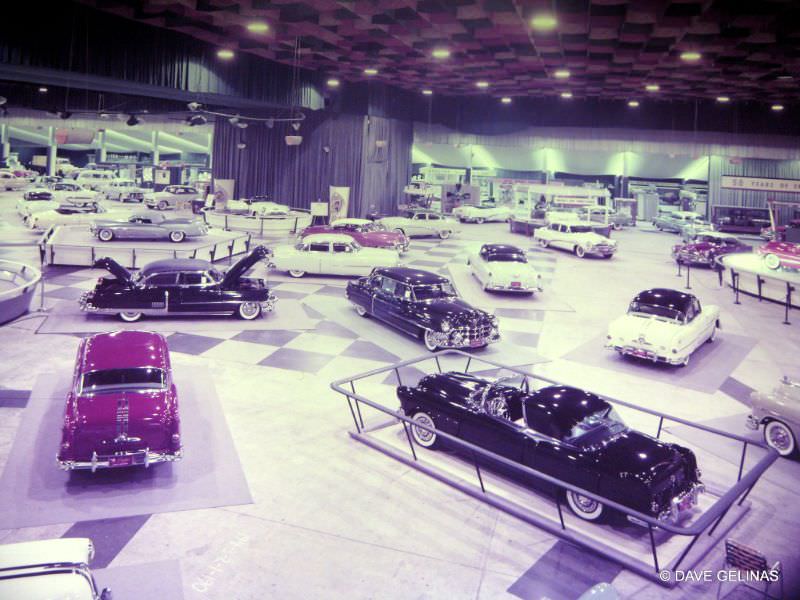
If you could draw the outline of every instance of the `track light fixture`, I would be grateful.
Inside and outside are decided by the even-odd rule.
[[[135,115],[130,115],[128,119],[126,121],[126,125],[133,127],[133,126],[137,125],[142,121]]]
[[[246,147],[246,143],[240,142],[241,143],[237,143],[237,149],[242,150],[244,150]]]
[[[190,111],[195,112],[202,108],[202,104],[197,102],[192,101],[194,102],[188,102],[187,107]]]
[[[239,124],[239,116],[237,115],[229,118],[228,121],[231,125],[236,125],[238,122]]]
[[[207,118],[202,115],[191,115],[186,119],[186,123],[190,126],[201,126],[207,123]]]
[[[7,103],[7,99],[5,97],[1,96],[0,97],[0,106],[4,105]]]
[[[248,126],[249,125],[245,122],[238,122],[237,121],[236,126],[241,129],[246,129]]]
[[[272,119],[267,119],[265,123],[265,125],[268,127],[266,128],[272,129],[274,126],[274,120]]]

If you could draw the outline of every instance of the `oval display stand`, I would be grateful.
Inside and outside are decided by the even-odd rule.
[[[738,253],[724,256],[718,260],[724,271],[722,275],[723,279],[729,286],[733,287],[734,273],[738,281],[737,285],[740,292],[784,304],[787,300],[787,286],[793,288],[791,296],[791,306],[800,309],[800,272],[786,269],[772,270],[765,265],[761,256],[755,253]]]
[[[0,324],[8,322],[28,312],[37,285],[41,279],[41,273],[38,269],[25,264],[12,261],[0,260]]]

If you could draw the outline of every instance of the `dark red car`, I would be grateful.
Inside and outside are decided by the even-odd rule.
[[[179,460],[182,456],[177,390],[173,382],[168,347],[164,337],[156,333],[137,331],[119,331],[96,335],[83,339],[78,350],[72,385],[67,398],[60,448],[57,459],[60,467],[67,470],[110,468],[136,466]]]
[[[713,266],[717,257],[727,254],[752,251],[752,246],[742,242],[730,234],[709,231],[699,233],[694,240],[688,243],[673,246],[672,255],[676,262],[681,264],[702,265]]]
[[[348,235],[355,239],[361,246],[368,247],[394,249],[401,253],[407,251],[409,246],[409,240],[403,233],[386,230],[382,225],[366,219],[347,218],[336,220],[330,225],[313,226],[305,228],[301,233],[301,237],[319,233],[335,233]]]
[[[800,269],[800,244],[788,242],[776,241],[772,241],[759,248],[758,252],[762,255],[765,265],[771,269],[776,270],[782,267],[789,269]]]

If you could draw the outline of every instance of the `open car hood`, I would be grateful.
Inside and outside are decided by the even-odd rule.
[[[253,249],[250,254],[241,259],[226,271],[222,284],[223,287],[229,287],[235,285],[244,274],[254,265],[260,260],[267,258],[270,254],[270,250],[264,246],[259,245]]]
[[[104,268],[122,282],[128,284],[132,281],[132,273],[118,263],[114,259],[107,257],[96,260],[94,266],[97,268]]]

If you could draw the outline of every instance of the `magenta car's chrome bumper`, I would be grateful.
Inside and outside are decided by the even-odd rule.
[[[136,452],[120,453],[108,456],[99,456],[94,452],[90,461],[63,461],[57,458],[57,463],[60,468],[68,471],[73,470],[90,470],[94,472],[98,469],[116,468],[134,466],[142,466],[146,468],[152,464],[177,461],[183,458],[182,448],[175,452],[153,452],[148,449]]]

